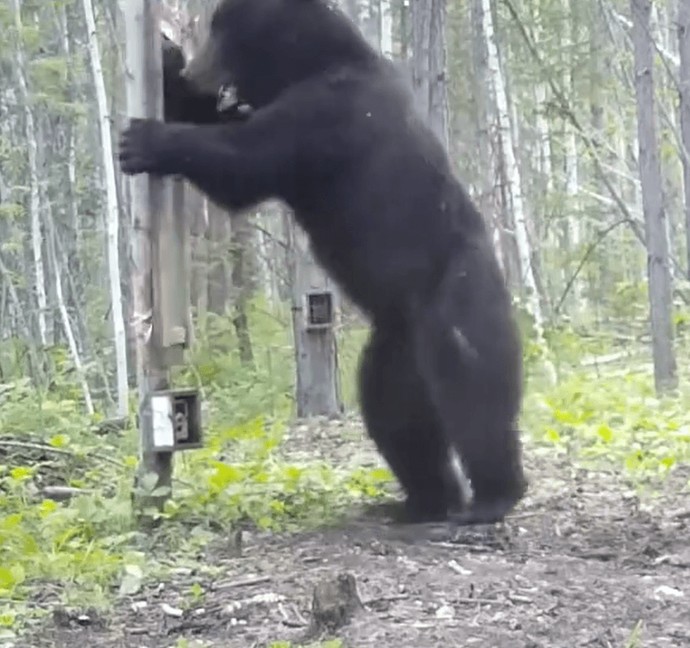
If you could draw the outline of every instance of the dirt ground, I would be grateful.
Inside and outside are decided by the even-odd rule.
[[[173,570],[175,576],[120,604],[106,618],[86,611],[82,618],[57,612],[40,632],[16,645],[42,647],[76,646],[146,648],[181,646],[248,647],[269,645],[274,641],[314,642],[312,599],[316,585],[345,573],[353,575],[362,606],[334,634],[348,647],[422,648],[440,646],[552,648],[650,646],[657,648],[690,646],[690,503],[687,487],[690,470],[681,469],[664,484],[661,497],[645,507],[616,473],[580,471],[550,449],[526,448],[530,495],[504,524],[485,528],[451,529],[441,525],[413,529],[396,527],[355,510],[340,527],[296,535],[244,534],[240,552],[234,542],[224,538],[208,550],[207,563],[222,567],[224,578],[211,580],[183,569]],[[285,453],[294,457],[314,454],[315,447],[331,462],[362,464],[378,460],[357,426],[350,423],[305,425],[293,430],[285,445]],[[189,587],[199,581],[208,592],[198,605],[189,606]]]

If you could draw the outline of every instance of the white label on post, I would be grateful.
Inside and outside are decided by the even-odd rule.
[[[170,449],[174,447],[174,433],[172,415],[172,399],[167,396],[153,396],[151,400],[153,439],[153,446],[157,449]]]

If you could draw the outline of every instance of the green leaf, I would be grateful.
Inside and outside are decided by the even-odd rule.
[[[56,511],[60,506],[53,500],[49,499],[45,499],[40,503],[39,508],[39,515],[42,517],[46,517],[50,515]]]
[[[193,598],[197,600],[203,597],[204,593],[204,589],[199,583],[195,582],[190,587],[190,593]]]
[[[673,456],[665,456],[667,457],[662,457],[660,460],[660,465],[664,467],[667,470],[671,469],[677,463],[677,459]]]
[[[563,442],[561,436],[557,430],[551,427],[550,427],[545,430],[545,435],[548,441],[554,444],[559,444]]]
[[[302,475],[304,471],[302,468],[296,466],[290,465],[285,470],[285,478],[290,481],[298,481]]]
[[[0,566],[0,591],[4,591],[9,593],[13,591],[17,585],[19,585],[24,582],[26,575],[22,566],[18,564],[15,564],[10,567]]]
[[[614,434],[612,429],[606,424],[600,424],[597,429],[597,435],[606,443],[611,443],[613,440]]]
[[[170,496],[172,492],[171,486],[160,486],[155,488],[149,493],[150,497],[157,498],[165,498]]]
[[[552,413],[554,419],[558,422],[567,425],[576,425],[581,422],[580,418],[575,414],[571,412],[565,410],[559,409],[555,409]]]
[[[148,472],[141,476],[138,482],[138,488],[142,493],[147,494],[151,494],[157,486],[158,482],[158,475],[152,472]]]
[[[61,448],[66,446],[69,444],[70,440],[68,436],[64,434],[57,434],[50,438],[48,443],[53,447],[57,448]]]
[[[120,583],[119,592],[119,596],[131,596],[137,593],[141,588],[143,582],[144,576],[143,570],[137,565],[131,564],[127,564],[124,568],[124,572]]]
[[[14,638],[14,633],[7,634],[7,628],[10,628],[14,626],[17,618],[17,613],[10,609],[3,609],[0,613],[0,641]]]
[[[19,466],[14,468],[10,472],[10,477],[15,481],[19,482],[24,481],[32,477],[34,473],[34,469],[30,467],[24,466]]]
[[[626,469],[631,471],[635,471],[639,469],[642,464],[644,457],[643,453],[640,450],[635,452],[627,455],[624,462]]]
[[[209,480],[211,485],[215,487],[218,490],[222,490],[230,484],[239,482],[244,474],[234,466],[219,462],[215,462],[215,471]]]

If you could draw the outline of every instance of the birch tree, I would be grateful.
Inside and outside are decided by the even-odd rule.
[[[91,395],[86,372],[78,349],[76,340],[67,310],[62,287],[63,274],[55,240],[57,236],[51,212],[50,206],[47,206],[45,219],[48,245],[48,256],[52,263],[55,277],[56,300],[71,357],[80,382],[85,405],[88,414],[93,415],[95,411]]]
[[[481,0],[483,37],[486,43],[489,95],[495,106],[493,113],[499,138],[512,205],[515,231],[515,237],[522,279],[525,288],[527,307],[533,319],[537,341],[546,350],[546,345],[543,333],[544,322],[536,280],[531,260],[532,256],[531,246],[529,241],[525,207],[522,192],[522,180],[514,149],[513,132],[505,83],[497,46],[490,0]],[[555,372],[552,363],[547,359],[545,365],[551,380],[555,380]]]
[[[254,367],[254,355],[247,312],[252,290],[251,272],[252,268],[252,254],[254,234],[253,224],[245,217],[240,217],[231,223],[231,251],[232,263],[231,280],[233,291],[233,323],[238,343],[239,358],[244,367]]]
[[[391,58],[393,54],[393,12],[391,0],[379,0],[378,4],[379,8],[379,23],[380,49],[381,53],[387,58]]]
[[[38,314],[37,318],[40,342],[45,347],[48,343],[47,313],[48,309],[45,279],[45,272],[42,243],[42,229],[40,217],[40,203],[37,161],[37,135],[27,81],[27,70],[23,46],[23,26],[21,14],[21,0],[12,0],[12,6],[14,14],[15,38],[15,57],[20,101],[24,113],[28,171],[29,179],[29,212],[31,223],[31,237],[33,256],[36,295],[38,306]]]
[[[446,74],[446,44],[445,40],[446,0],[411,0],[412,40],[412,81],[419,108],[426,117],[432,129],[448,149],[449,143],[447,87]]]
[[[508,250],[506,231],[507,217],[504,196],[499,147],[495,143],[493,107],[488,95],[486,80],[489,76],[488,69],[488,54],[486,50],[486,41],[483,37],[483,15],[482,0],[473,0],[471,10],[472,51],[475,81],[473,92],[476,103],[476,148],[479,170],[477,201],[480,209],[486,218],[490,220],[494,250],[503,274],[509,282],[511,256]]]
[[[637,111],[639,157],[639,169],[645,225],[648,269],[648,290],[650,307],[655,386],[659,394],[677,387],[676,363],[673,346],[671,272],[670,274],[666,216],[665,211],[656,130],[653,68],[654,64],[654,47],[650,33],[651,0],[631,0],[633,27],[634,64]]]
[[[686,276],[690,281],[690,0],[679,0],[678,7],[678,38],[680,62],[679,73],[679,87],[680,121],[682,137],[682,147],[681,156],[683,168],[685,230],[686,250]]]
[[[566,232],[571,247],[578,248],[582,242],[582,234],[581,215],[579,207],[579,185],[578,150],[576,132],[567,117],[563,120],[564,144],[564,167],[565,177],[564,190],[567,207]],[[573,96],[574,92],[573,83],[573,70],[570,61],[570,51],[573,45],[572,24],[572,20],[566,20],[563,29],[563,40],[562,44],[568,62],[564,67],[562,87],[568,97]],[[572,307],[575,312],[580,311],[584,306],[582,299],[581,282],[576,278],[573,283],[572,295],[573,293]],[[563,0],[563,17],[572,16],[571,0]]]
[[[117,398],[118,416],[124,418],[128,413],[128,391],[127,340],[123,314],[123,306],[120,275],[119,250],[119,213],[111,131],[111,124],[93,8],[91,0],[83,0],[83,8],[87,29],[89,56],[95,90],[99,119],[103,172],[106,188],[108,256],[109,278],[112,306],[111,310],[113,322],[114,341],[116,354]]]

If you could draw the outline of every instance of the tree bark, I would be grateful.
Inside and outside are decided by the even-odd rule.
[[[225,314],[229,298],[229,268],[231,225],[230,214],[213,203],[209,201],[207,206],[208,220],[208,253],[209,257],[208,276],[208,311],[221,316]]]
[[[112,308],[111,306],[116,363],[117,397],[117,416],[123,418],[128,415],[129,399],[127,357],[127,339],[123,315],[123,304],[121,284],[119,248],[119,211],[110,119],[99,45],[97,38],[95,19],[91,0],[83,0],[83,8],[87,30],[87,36],[90,62],[95,90],[99,119],[99,125],[103,170],[106,192],[108,257],[109,279]]]
[[[449,129],[447,93],[445,24],[446,20],[446,0],[411,0],[412,42],[412,81],[420,111],[427,117],[429,125],[447,148],[449,144]]]
[[[671,275],[669,267],[669,259],[666,216],[664,206],[661,171],[659,160],[655,119],[655,104],[653,70],[654,60],[650,29],[651,0],[631,0],[633,23],[633,37],[639,156],[639,168],[646,235],[648,266],[648,290],[650,306],[655,386],[659,394],[675,388],[678,384],[673,344]]]
[[[340,390],[337,349],[334,326],[314,331],[307,327],[307,294],[311,291],[331,291],[333,302],[333,312],[336,312],[336,294],[335,287],[321,267],[316,263],[311,253],[306,235],[294,221],[291,214],[285,212],[285,219],[289,260],[288,264],[292,290],[292,310],[295,347],[297,416],[301,418],[312,416],[336,416],[342,413],[343,409]]]
[[[231,251],[232,263],[231,278],[233,290],[233,325],[235,329],[238,345],[240,360],[243,366],[254,367],[254,356],[247,312],[247,308],[252,292],[251,270],[252,242],[253,234],[252,225],[245,216],[235,219],[232,225],[231,242]]]
[[[169,373],[165,355],[158,342],[158,333],[153,328],[153,300],[157,226],[163,216],[163,209],[172,208],[171,186],[166,187],[161,179],[151,176],[140,175],[129,179],[132,215],[132,245],[133,255],[131,267],[134,308],[134,324],[137,334],[137,370],[139,402],[140,460],[136,477],[136,487],[142,488],[148,475],[155,474],[154,488],[147,488],[135,493],[145,517],[148,506],[162,508],[172,491],[172,452],[157,452],[154,443],[153,414],[150,398],[151,392],[169,389]],[[160,43],[155,10],[158,0],[128,0],[125,6],[127,83],[126,88],[127,113],[132,117],[162,118],[162,66],[160,60]]]
[[[682,139],[682,162],[683,168],[685,229],[686,247],[686,276],[690,281],[690,0],[679,0],[678,7],[678,38],[680,62],[679,79],[680,120]]]
[[[26,63],[23,49],[21,7],[21,0],[13,0],[14,24],[16,31],[16,46],[15,53],[17,76],[20,92],[20,101],[24,111],[28,169],[30,185],[29,200],[29,213],[31,221],[31,236],[34,266],[36,295],[38,306],[38,325],[40,341],[43,346],[47,345],[49,336],[47,317],[47,299],[45,279],[45,269],[42,244],[43,236],[40,218],[40,202],[38,182],[37,155],[37,135],[26,76]]]

